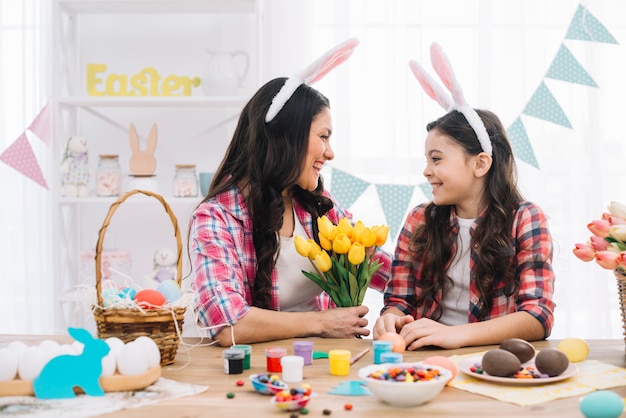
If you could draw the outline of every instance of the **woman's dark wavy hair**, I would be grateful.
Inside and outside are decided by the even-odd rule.
[[[324,188],[321,176],[317,188],[312,192],[301,189],[297,184],[306,156],[312,120],[325,108],[330,108],[329,100],[316,90],[305,84],[300,85],[271,122],[265,123],[265,116],[273,99],[285,82],[287,78],[278,78],[270,81],[260,88],[243,108],[231,142],[210,186],[209,191],[203,202],[236,185],[246,194],[245,201],[253,222],[253,240],[256,253],[257,265],[252,305],[262,308],[270,308],[271,275],[279,253],[280,245],[278,233],[282,225],[284,206],[282,192],[286,189],[315,219],[332,209],[332,200],[322,195]],[[317,223],[313,221],[314,237],[317,237]]]
[[[511,146],[501,122],[495,114],[489,111],[476,109],[483,122],[493,145],[492,165],[487,175],[485,186],[483,219],[472,235],[471,246],[477,253],[478,257],[475,273],[473,279],[480,292],[480,305],[478,320],[484,319],[492,309],[495,285],[500,281],[505,284],[505,295],[510,296],[516,293],[519,287],[514,259],[516,251],[514,238],[511,234],[515,214],[523,198],[517,186],[517,171]],[[423,273],[421,278],[422,292],[416,302],[418,307],[429,299],[437,304],[438,317],[441,317],[441,306],[436,301],[436,295],[443,294],[452,282],[446,271],[454,256],[452,249],[454,243],[450,233],[451,228],[450,221],[452,205],[438,206],[431,202],[426,206],[424,223],[417,228],[412,238],[411,248],[414,253],[413,259],[422,264]],[[483,151],[473,129],[462,114],[455,110],[427,125],[427,131],[437,130],[459,144],[468,155],[476,155]]]

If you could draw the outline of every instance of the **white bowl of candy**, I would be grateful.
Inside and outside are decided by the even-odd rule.
[[[370,391],[383,402],[396,407],[414,407],[430,401],[440,393],[453,375],[450,371],[441,367],[420,362],[414,363],[399,363],[373,364],[360,369],[359,376],[366,384]]]

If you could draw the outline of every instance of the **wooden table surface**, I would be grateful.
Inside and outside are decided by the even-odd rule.
[[[200,339],[186,337],[179,347],[176,362],[163,368],[162,376],[176,381],[208,386],[208,390],[195,396],[186,397],[104,415],[104,417],[131,417],[174,418],[209,417],[269,417],[276,416],[289,417],[291,413],[279,410],[270,404],[270,396],[258,394],[252,388],[248,375],[266,372],[265,348],[270,346],[285,347],[289,354],[293,354],[293,339],[252,345],[251,368],[238,375],[225,375],[223,367],[222,346],[197,346],[189,349],[185,344],[196,344]],[[315,359],[312,365],[304,366],[303,383],[308,383],[318,395],[308,404],[309,414],[300,416],[321,417],[324,409],[331,410],[331,418],[344,417],[386,417],[412,415],[446,417],[565,417],[569,418],[583,417],[578,407],[580,397],[572,397],[553,401],[529,407],[522,407],[447,386],[438,396],[428,403],[414,408],[397,408],[386,405],[373,396],[343,396],[327,394],[333,387],[344,381],[358,379],[358,369],[373,362],[373,350],[367,354],[351,367],[350,376],[339,377],[330,375],[328,359]],[[588,340],[590,351],[588,358],[626,368],[625,345],[623,340]],[[327,352],[332,349],[348,349],[353,355],[372,345],[372,339],[357,339],[345,340],[313,338],[314,350]],[[483,346],[449,350],[435,349],[404,353],[404,361],[419,361],[433,355],[461,355],[492,349],[496,346]],[[33,344],[47,337],[30,336],[0,335],[0,348],[17,339]],[[548,347],[556,347],[558,339],[531,343],[539,350]],[[626,397],[626,386],[609,389]],[[71,337],[54,337],[59,341],[70,342]],[[354,404],[350,412],[343,408],[346,403]],[[235,384],[240,379],[246,383],[240,387]],[[236,396],[230,399],[225,396],[230,391]]]

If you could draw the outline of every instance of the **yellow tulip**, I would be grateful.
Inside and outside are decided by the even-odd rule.
[[[307,243],[308,242],[310,246],[310,251],[309,249],[308,257],[310,260],[314,260],[316,256],[321,250],[320,246],[312,239],[308,239]]]
[[[371,247],[375,245],[377,240],[377,236],[376,232],[369,228],[365,228],[359,241],[366,248]]]
[[[362,221],[358,220],[355,224],[352,231],[352,235],[351,238],[352,242],[362,242],[362,235],[364,231],[366,228]]]
[[[353,237],[352,236],[353,229],[352,225],[348,219],[349,218],[341,218],[337,226],[337,233],[340,234],[344,234],[349,238]]]
[[[308,257],[310,252],[311,252],[311,246],[309,242],[304,238],[300,236],[295,236],[294,241],[295,246],[296,250],[301,256]]]
[[[315,262],[319,270],[323,273],[324,273],[330,270],[332,266],[332,261],[329,255],[326,251],[321,251],[316,255],[315,260]]]
[[[383,246],[386,241],[388,236],[389,230],[390,229],[388,225],[380,225],[382,226],[377,226],[373,227],[376,233],[376,245],[379,246]]]
[[[323,235],[326,239],[332,240],[333,238],[333,231],[335,227],[335,226],[325,215],[323,216],[318,218],[318,225],[319,235]]]
[[[352,245],[348,253],[348,259],[350,263],[356,266],[362,263],[365,258],[365,250],[364,245],[358,242],[352,243]]]
[[[320,234],[319,232],[318,237],[320,241],[321,247],[327,251],[331,251],[332,249],[332,243],[330,239],[325,236],[321,233]]]
[[[338,254],[347,254],[352,244],[350,239],[347,235],[343,234],[338,234],[336,238],[332,241],[333,247],[333,251]]]

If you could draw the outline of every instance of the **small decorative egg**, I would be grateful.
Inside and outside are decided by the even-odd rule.
[[[114,375],[117,367],[117,363],[116,354],[110,351],[106,356],[102,358],[102,368],[101,377],[106,377]]]
[[[12,341],[12,342],[8,344],[7,348],[14,350],[18,355],[18,359],[20,355],[21,357],[22,352],[28,348],[28,345],[22,341]]]
[[[114,353],[116,357],[117,355],[121,350],[124,346],[125,344],[120,338],[116,337],[109,337],[105,339],[105,341],[106,342],[110,349],[110,354]]]
[[[179,285],[173,280],[165,280],[159,284],[156,288],[156,290],[165,296],[167,303],[171,303],[180,299],[181,295],[181,290]]]
[[[37,346],[31,346],[24,350],[19,358],[18,369],[18,375],[21,380],[33,381],[40,374],[46,362],[45,354],[41,347]]]
[[[159,292],[153,289],[144,289],[137,292],[134,299],[138,305],[145,309],[150,308],[163,306],[166,302],[166,298]]]
[[[499,348],[508,351],[512,353],[518,357],[521,363],[524,363],[532,359],[535,355],[535,350],[533,346],[528,342],[522,339],[516,338],[505,339],[500,345]]]
[[[616,418],[620,416],[624,409],[624,402],[621,396],[614,392],[607,390],[601,390],[590,393],[582,398],[579,405],[580,410],[586,418]]]
[[[117,369],[120,374],[127,376],[135,376],[144,374],[148,369],[148,359],[140,343],[133,341],[126,344],[119,353],[117,359]]]
[[[4,348],[0,348],[0,382],[9,381],[14,380],[17,374],[19,357],[17,351],[6,347]]]
[[[114,306],[115,304],[119,303],[120,299],[120,296],[118,291],[114,288],[110,288],[106,289],[102,289],[103,306],[106,307]]]
[[[394,352],[401,353],[405,352],[406,348],[406,343],[404,339],[398,334],[394,332],[386,332],[381,335],[377,340],[387,340],[392,342],[392,351]]]
[[[482,358],[482,367],[484,371],[491,376],[504,377],[509,377],[514,375],[521,367],[521,363],[518,357],[509,351],[501,349],[492,349],[485,353]]]
[[[118,292],[118,296],[122,299],[126,299],[133,300],[137,292],[135,289],[128,287],[121,287]]]
[[[589,347],[586,341],[582,339],[578,338],[566,338],[558,343],[557,348],[564,353],[568,358],[570,362],[577,362],[584,361],[587,357],[589,353]]]
[[[444,368],[452,372],[452,375],[448,382],[452,380],[456,377],[457,373],[457,367],[455,363],[450,358],[443,356],[439,356],[435,355],[437,356],[432,356],[427,358],[423,361],[425,364],[437,366]]]
[[[53,340],[45,340],[38,344],[42,348],[44,355],[45,359],[45,363],[46,363],[53,358],[59,355],[60,348],[60,344]]]
[[[140,344],[143,349],[148,360],[148,368],[153,368],[159,366],[161,361],[161,356],[160,351],[157,345],[151,337],[145,336],[140,336],[134,341]]]
[[[540,351],[535,357],[535,365],[538,371],[551,377],[560,375],[562,373],[569,367],[569,361],[566,355],[561,351],[556,349],[548,348]]]

